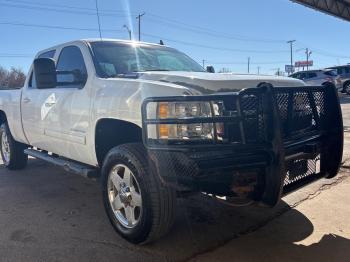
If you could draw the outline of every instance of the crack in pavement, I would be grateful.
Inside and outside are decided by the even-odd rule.
[[[346,170],[342,170],[338,176],[332,182],[322,184],[316,191],[308,194],[307,196],[292,204],[288,204],[288,206],[284,207],[273,215],[265,220],[248,228],[245,230],[234,235],[229,239],[222,241],[222,243],[201,252],[194,254],[187,259],[181,261],[187,261],[194,260],[198,257],[207,253],[213,252],[219,248],[224,246],[233,240],[237,238],[254,232],[260,229],[268,224],[272,221],[286,213],[290,210],[296,207],[306,201],[313,199],[319,195],[324,191],[329,189],[337,185],[343,181],[349,178],[350,172]]]
[[[294,208],[296,207],[302,203],[308,200],[314,199],[316,197],[320,194],[322,193],[322,191],[330,189],[332,187],[337,185],[343,181],[349,178],[349,176],[347,175],[342,175],[342,176],[335,178],[335,180],[329,183],[324,183],[319,189],[314,192],[309,194],[304,198],[297,202],[289,206],[292,208]],[[343,173],[347,173],[349,172],[345,172]]]

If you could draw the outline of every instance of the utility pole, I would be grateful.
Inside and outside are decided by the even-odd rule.
[[[128,32],[129,36],[129,40],[132,40],[132,34],[131,36],[132,33],[130,29],[127,25],[124,25],[123,28],[125,28]]]
[[[144,13],[140,14],[135,18],[138,19],[138,28],[139,30],[138,29],[139,33],[138,31],[139,35],[139,41],[141,41],[141,17],[145,15],[145,11]]]
[[[307,63],[307,72],[309,69],[309,59],[312,53],[311,49],[310,51],[309,48],[306,48],[306,52],[304,53],[306,53]]]
[[[250,72],[250,57],[248,57],[248,75]]]
[[[292,74],[294,70],[293,69],[293,43],[297,41],[295,40],[289,40],[291,41],[286,42],[290,44],[290,52],[291,66],[291,72]]]
[[[258,72],[258,75],[260,75],[260,68],[262,67],[258,66],[257,68]]]
[[[205,68],[205,60],[203,58],[202,63],[203,68]]]

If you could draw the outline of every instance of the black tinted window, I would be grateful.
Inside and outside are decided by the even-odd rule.
[[[328,71],[324,72],[325,75],[332,76],[337,76],[337,71],[335,70],[330,70],[332,71]]]
[[[343,72],[343,68],[338,68],[337,70],[337,74],[342,74]]]
[[[87,72],[83,56],[79,48],[75,46],[69,46],[62,49],[57,65],[57,71],[71,71],[80,72],[81,76],[86,79],[87,73]],[[66,74],[58,74],[57,77],[57,81],[60,82],[71,82],[72,80],[72,75]],[[72,86],[67,86],[70,87],[76,87],[76,85],[70,85]]]
[[[306,79],[307,77],[306,73],[301,73],[299,79]]]
[[[317,77],[317,74],[313,72],[308,74],[308,78],[313,78]]]
[[[289,77],[296,78],[298,79],[299,78],[299,74],[297,73],[295,74],[293,74]]]

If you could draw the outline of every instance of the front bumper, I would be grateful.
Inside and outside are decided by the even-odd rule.
[[[337,93],[333,86],[317,87],[283,88],[275,88],[266,84],[257,88],[244,90],[237,93],[217,96],[150,98],[145,101],[143,107],[143,120],[144,142],[154,166],[155,170],[163,182],[179,190],[201,191],[218,195],[245,197],[272,206],[278,202],[282,195],[295,190],[309,182],[322,177],[332,177],[337,174],[342,157],[343,143],[343,131],[342,118]],[[212,144],[193,145],[164,143],[164,141],[149,140],[147,135],[148,125],[156,125],[165,121],[147,118],[147,103],[162,101],[211,101],[224,100],[225,106],[229,112],[226,118],[212,119],[213,123],[223,122],[228,132],[228,142],[224,144],[214,140]],[[188,119],[192,123],[200,123],[203,119]],[[238,127],[239,133],[235,132],[233,127]]]

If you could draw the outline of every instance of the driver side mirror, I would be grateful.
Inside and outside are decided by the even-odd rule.
[[[207,66],[206,69],[207,72],[211,73],[215,73],[215,70],[213,66]]]
[[[55,88],[57,84],[57,79],[55,62],[53,59],[49,58],[38,58],[34,60],[34,74],[36,81],[38,90],[39,89]]]

